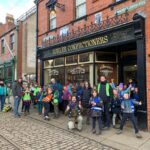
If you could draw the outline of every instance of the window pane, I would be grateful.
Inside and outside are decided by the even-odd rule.
[[[44,68],[53,67],[54,65],[54,60],[46,60],[44,63]]]
[[[116,62],[116,54],[114,53],[96,53],[96,61],[107,61]]]
[[[79,62],[89,62],[90,61],[89,57],[89,53],[84,54],[86,53],[82,54],[80,54],[79,57]]]
[[[77,63],[78,59],[78,56],[76,55],[72,55],[74,56],[70,56],[66,57],[66,64],[70,64]]]
[[[85,3],[81,5],[76,8],[76,17],[78,18],[86,15],[86,3]]]
[[[86,0],[76,0],[76,6],[80,5],[81,4],[86,2]]]
[[[69,33],[69,28],[70,27],[66,26],[60,29],[60,36],[64,36],[67,35],[68,31]]]
[[[62,58],[56,58],[55,61],[55,66],[62,65],[64,65],[64,57]]]

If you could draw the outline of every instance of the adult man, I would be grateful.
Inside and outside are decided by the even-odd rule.
[[[18,111],[19,105],[21,100],[22,94],[22,80],[20,77],[17,82],[13,85],[13,90],[12,88],[14,99],[14,113],[15,117],[20,117],[20,115]]]
[[[104,108],[104,121],[103,119],[104,123],[104,128],[107,129],[110,127],[110,113],[109,115],[110,105],[111,99],[113,95],[112,87],[110,85],[107,81],[105,76],[101,76],[100,79],[100,83],[99,83],[97,88],[99,97],[103,100]]]

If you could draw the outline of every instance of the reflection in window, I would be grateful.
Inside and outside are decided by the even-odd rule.
[[[70,64],[77,63],[78,59],[78,56],[77,55],[73,55],[71,56],[67,56],[66,59],[66,64]]]
[[[55,66],[64,65],[64,57],[60,57],[62,58],[56,58],[55,61]]]
[[[82,53],[84,54],[80,54],[79,57],[79,62],[89,62],[90,61],[89,54],[90,53]]]

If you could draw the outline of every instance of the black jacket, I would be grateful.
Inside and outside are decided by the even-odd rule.
[[[12,89],[13,95],[13,96],[17,96],[22,97],[22,84],[17,82],[15,83],[14,84]]]

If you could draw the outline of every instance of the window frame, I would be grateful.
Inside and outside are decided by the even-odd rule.
[[[77,4],[77,1],[79,0],[75,0],[75,18],[78,19],[83,17],[86,16],[86,12],[87,14],[86,9],[86,0],[83,1],[85,2],[81,2],[83,3]],[[80,16],[78,11],[81,6],[82,6],[85,5],[85,14],[81,15]]]
[[[10,50],[14,50],[15,37],[13,32],[10,36]]]
[[[1,41],[1,54],[5,54],[5,42],[3,38]]]
[[[49,30],[52,30],[57,28],[57,20],[56,20],[56,14],[55,15],[54,14],[52,15],[51,12],[49,13]],[[54,22],[55,26],[53,27],[53,22]],[[55,22],[54,21],[55,21]]]

